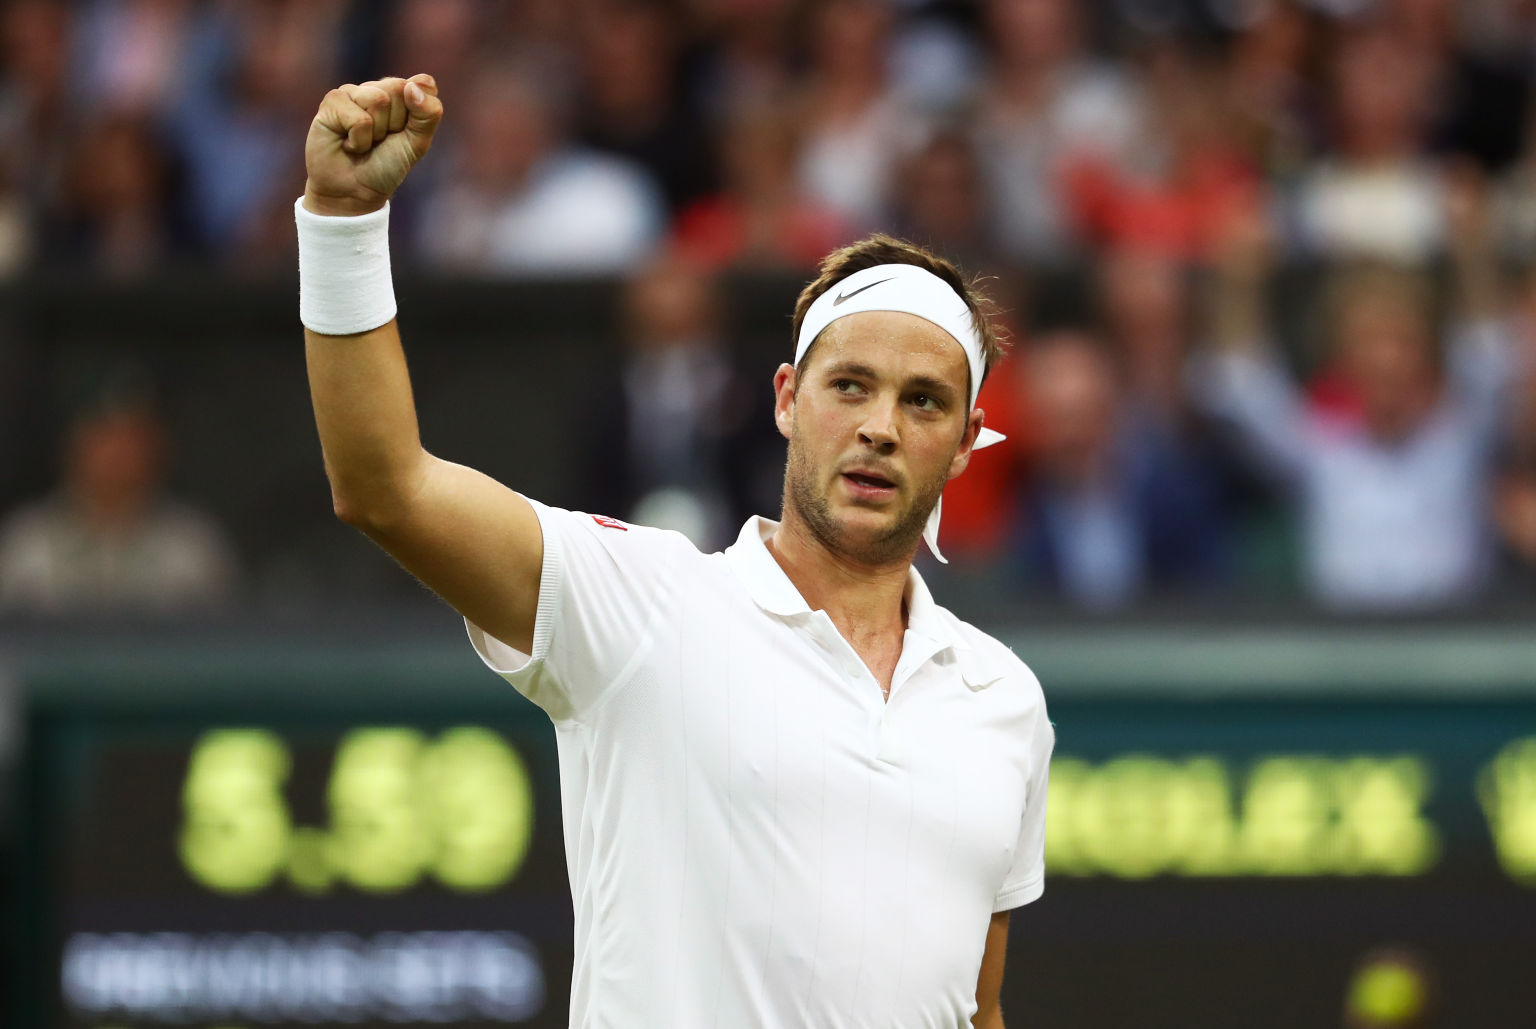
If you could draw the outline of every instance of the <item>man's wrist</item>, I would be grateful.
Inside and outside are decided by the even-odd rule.
[[[396,304],[392,288],[388,242],[389,205],[353,216],[332,216],[310,210],[304,197],[294,204],[299,254],[301,323],[310,330],[321,335],[351,335],[376,329],[396,317]]]
[[[303,197],[303,205],[306,210],[317,215],[350,217],[374,213],[384,208],[388,201],[387,197],[380,198],[375,201],[365,201],[356,197],[327,195],[316,192],[312,187],[307,184]]]

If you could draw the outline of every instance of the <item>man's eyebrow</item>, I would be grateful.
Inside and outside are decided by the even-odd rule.
[[[878,379],[879,375],[876,370],[867,365],[850,361],[841,361],[828,366],[823,374],[834,375],[848,375],[871,379]]]
[[[910,389],[922,390],[927,392],[939,394],[946,399],[956,393],[955,389],[951,384],[939,379],[924,375],[912,376],[906,380],[906,386]]]

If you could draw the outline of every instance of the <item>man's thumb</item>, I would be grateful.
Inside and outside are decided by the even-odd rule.
[[[407,110],[407,120],[405,131],[416,146],[418,157],[424,152],[442,116],[443,108],[440,99],[429,94],[415,82],[407,82],[404,89],[404,97]]]

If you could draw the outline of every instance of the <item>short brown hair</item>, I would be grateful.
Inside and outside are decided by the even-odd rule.
[[[801,326],[811,305],[838,282],[862,270],[884,264],[909,264],[923,269],[939,277],[959,295],[968,307],[981,342],[984,361],[983,381],[1002,356],[1007,343],[989,316],[993,309],[990,301],[974,282],[968,282],[953,263],[916,244],[884,234],[877,233],[831,252],[821,262],[818,277],[801,291],[795,306],[792,327],[792,341],[798,341]],[[802,366],[814,346],[814,342],[800,362]]]

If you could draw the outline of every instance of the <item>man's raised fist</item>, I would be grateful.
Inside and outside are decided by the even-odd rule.
[[[310,128],[305,147],[307,175],[304,202],[306,209],[321,215],[360,215],[381,209],[417,161],[426,154],[444,111],[432,75],[418,74],[406,79],[394,77],[332,89],[324,98]]]

